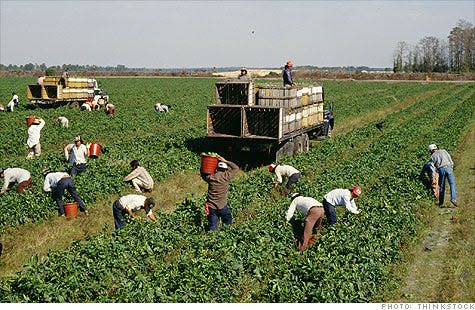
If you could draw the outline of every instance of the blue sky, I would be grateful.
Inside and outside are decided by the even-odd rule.
[[[0,64],[44,63],[48,65],[75,64],[114,66],[119,64],[130,67],[168,68],[242,66],[253,67],[278,67],[283,65],[287,59],[292,59],[295,65],[392,67],[392,58],[397,43],[402,40],[414,45],[425,36],[433,36],[444,40],[461,18],[475,25],[475,1],[252,1],[51,1],[0,0]]]

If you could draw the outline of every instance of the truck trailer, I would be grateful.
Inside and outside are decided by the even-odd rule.
[[[328,136],[331,128],[329,119],[332,115],[331,110],[324,110],[324,94],[322,86],[310,86],[298,88],[290,88],[267,85],[255,85],[253,81],[227,80],[215,83],[216,97],[216,103],[207,106],[207,132],[206,139],[208,148],[235,160],[246,161],[256,160],[277,161],[284,156],[291,156],[309,150],[309,139],[322,136]]]
[[[43,81],[42,85],[37,84],[29,85],[27,87],[27,97],[30,102],[42,106],[46,105],[51,106],[58,106],[64,104],[72,104],[72,103],[80,105],[87,101],[97,101],[102,98],[106,104],[109,100],[109,96],[101,89],[100,89],[96,80],[97,79],[77,77],[68,77],[64,78],[57,76],[46,76]]]

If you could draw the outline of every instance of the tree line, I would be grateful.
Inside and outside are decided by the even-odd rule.
[[[451,72],[455,73],[470,72],[475,72],[475,27],[469,22],[465,20],[460,20],[456,26],[452,28],[446,40],[431,36],[424,37],[416,44],[412,46],[408,43],[404,41],[398,42],[394,53],[393,64],[393,72],[409,72],[413,73],[422,72],[438,72],[442,73]]]

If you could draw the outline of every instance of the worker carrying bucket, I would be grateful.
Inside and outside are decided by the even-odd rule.
[[[232,225],[232,213],[227,201],[230,181],[237,175],[239,168],[235,163],[231,162],[216,154],[215,156],[202,156],[202,161],[201,176],[204,181],[208,183],[208,191],[207,200],[205,204],[205,211],[208,221],[209,231],[216,231],[218,228],[218,224],[220,217],[222,220],[224,225]]]

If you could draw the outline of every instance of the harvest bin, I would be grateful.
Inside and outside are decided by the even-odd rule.
[[[201,157],[201,167],[200,171],[201,173],[210,174],[214,174],[216,170],[218,163],[218,158],[215,156],[210,155],[206,154],[202,154]]]
[[[65,213],[66,217],[73,217],[71,218],[77,217],[78,213],[78,206],[77,202],[72,202],[70,203],[65,203],[64,206]]]

